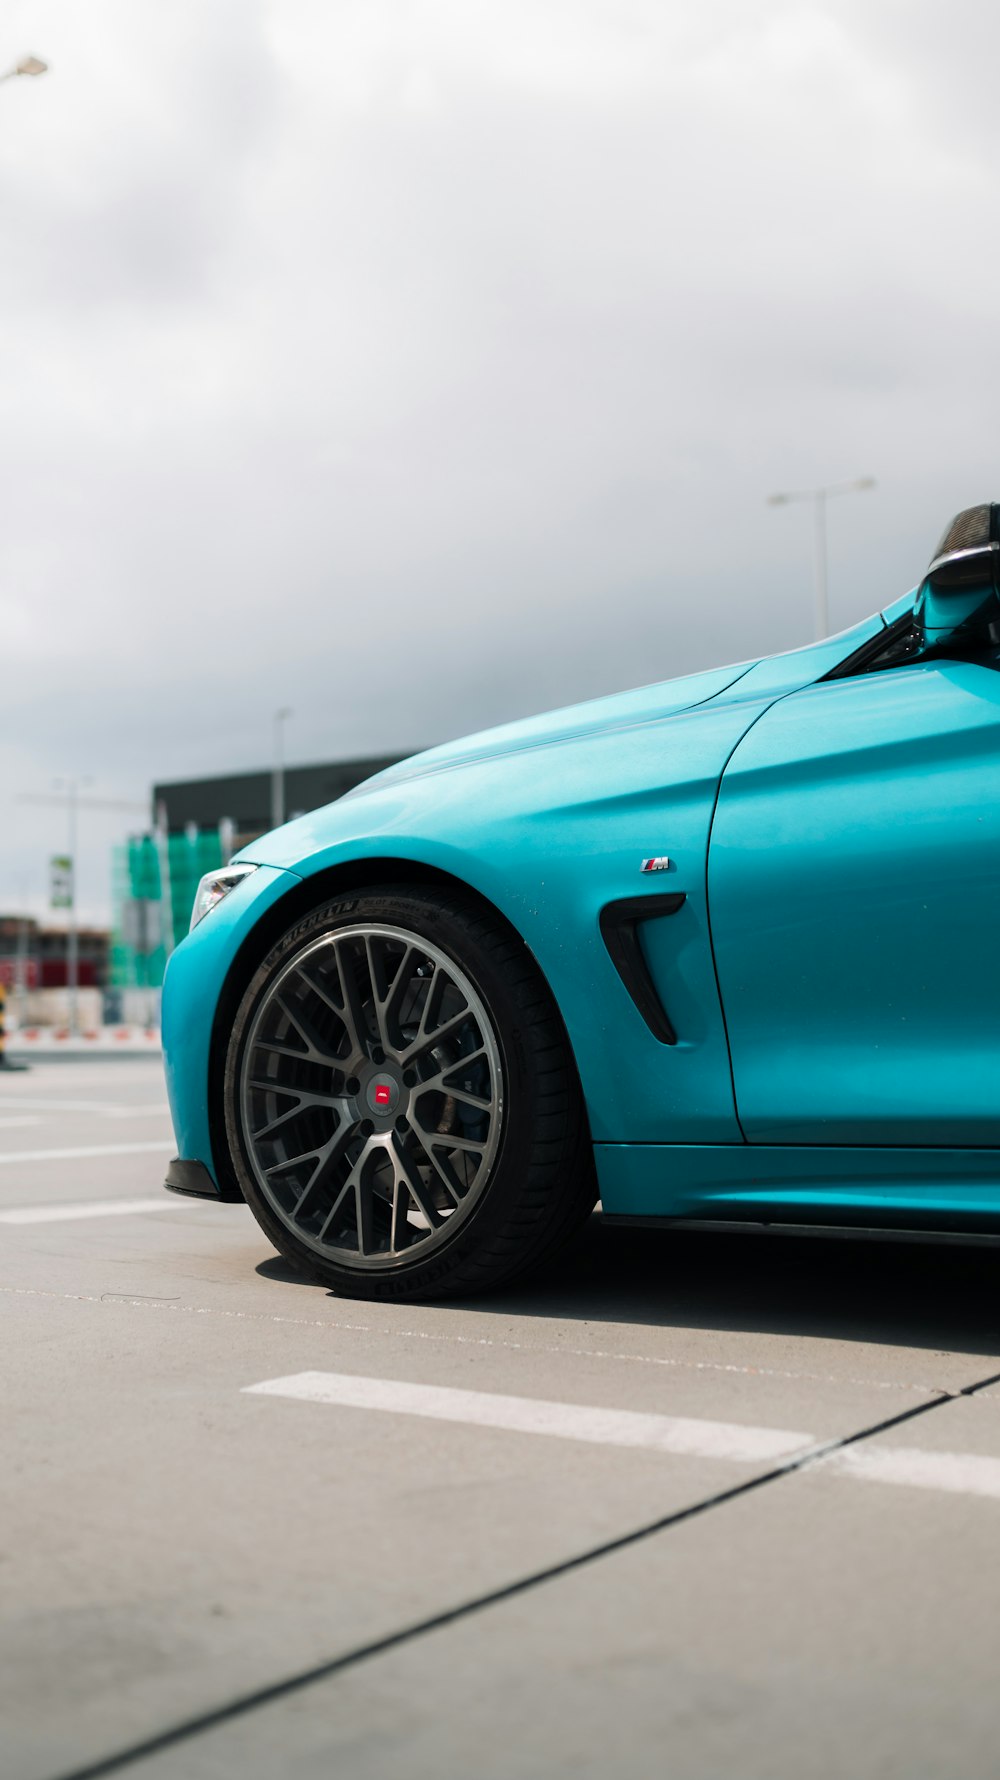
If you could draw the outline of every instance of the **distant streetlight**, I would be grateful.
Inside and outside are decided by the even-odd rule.
[[[826,502],[830,497],[876,488],[876,479],[866,476],[842,483],[813,489],[773,494],[766,498],[769,505],[781,505],[801,501],[811,501],[814,505],[816,629],[817,640],[823,640],[830,632],[829,622],[827,577]]]
[[[285,798],[283,740],[283,725],[293,714],[291,708],[283,708],[274,713],[273,722],[274,742],[272,776],[271,818],[273,827],[280,827],[285,821]]]
[[[79,807],[114,809],[145,810],[147,805],[113,799],[94,798],[80,795],[81,789],[94,782],[89,776],[55,780],[50,794],[20,793],[17,801],[38,804],[59,804],[66,808],[68,819],[69,866],[67,876],[67,890],[69,899],[67,905],[67,982],[69,1006],[69,1029],[75,1036],[79,1030],[78,1005],[78,981],[79,971],[76,888],[77,880],[77,819]]]
[[[79,1031],[79,998],[78,993],[79,961],[76,894],[77,859],[77,809],[80,789],[92,783],[90,776],[81,778],[59,779],[53,780],[53,790],[64,795],[68,814],[69,871],[68,876],[68,910],[67,983],[69,1007],[69,1031],[75,1036]]]
[[[20,876],[16,879],[18,897],[22,910],[18,920],[18,929],[14,971],[14,989],[18,1023],[21,1027],[27,1023],[28,963],[28,938],[30,917],[27,912],[28,892],[26,880]]]
[[[0,75],[0,82],[21,76],[34,77],[42,75],[48,71],[49,65],[43,60],[33,55],[29,55]]]

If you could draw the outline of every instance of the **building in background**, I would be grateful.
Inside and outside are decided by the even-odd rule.
[[[67,926],[46,926],[26,914],[0,915],[0,980],[11,995],[7,1018],[18,1025],[64,1026],[70,1018],[69,965],[69,938]],[[112,977],[111,936],[106,928],[83,926],[77,929],[78,964],[76,1005],[83,1026],[96,1028],[103,1020]]]
[[[155,785],[152,792],[152,827],[112,849],[112,929],[78,926],[77,1017],[84,1030],[122,1023],[150,1028],[158,1023],[159,995],[168,956],[188,931],[197,882],[271,827],[273,775],[263,771]],[[0,981],[11,994],[11,1012],[20,1026],[61,1027],[72,1022],[68,925],[44,924],[28,914],[0,914]],[[284,772],[284,802],[290,819],[333,801],[401,757],[390,756],[294,767]]]
[[[227,862],[234,853],[271,827],[273,776],[268,770],[156,785],[152,789],[152,829],[114,849],[112,868],[112,932],[110,982],[121,993],[153,995],[159,989],[169,952],[187,934],[195,891],[200,877]],[[400,758],[393,756],[289,767],[284,771],[284,803],[290,818],[327,804]]]
[[[66,989],[68,982],[68,934],[66,927],[41,925],[35,918],[24,915],[0,915],[0,981],[10,990]],[[82,926],[78,931],[78,982],[81,987],[103,990],[110,980],[110,935],[106,929]]]
[[[164,903],[164,890],[170,880],[163,868],[163,838],[148,834],[135,836],[112,850],[112,895],[111,984],[116,991],[155,993],[162,984],[173,913]],[[122,1010],[133,997],[120,994]],[[111,1019],[122,1018],[120,1009],[111,1009]]]
[[[269,770],[248,773],[154,785],[152,795],[154,822],[172,836],[194,830],[205,832],[229,826],[234,852],[271,828],[273,776]],[[284,804],[289,819],[332,802],[369,777],[397,762],[399,755],[304,766],[291,766],[284,770]]]

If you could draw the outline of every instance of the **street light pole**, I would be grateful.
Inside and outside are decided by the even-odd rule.
[[[20,793],[16,801],[39,804],[58,803],[67,808],[70,868],[68,876],[69,890],[67,937],[67,986],[69,993],[70,1030],[75,1034],[78,1030],[78,932],[76,916],[76,884],[77,864],[76,853],[78,808],[80,804],[93,808],[146,811],[147,805],[112,799],[79,797],[80,789],[94,782],[89,776],[78,778],[53,780],[53,792],[46,794]]]
[[[820,641],[830,634],[828,593],[827,550],[827,501],[832,496],[873,489],[876,485],[875,478],[865,476],[848,482],[806,490],[772,494],[767,499],[768,505],[782,505],[800,501],[812,501],[814,510],[814,526],[816,637]]]
[[[28,915],[23,910],[19,920],[15,972],[15,1002],[18,1024],[22,1026],[26,1023],[27,1005],[28,957]]]
[[[816,639],[821,640],[829,634],[829,613],[827,560],[826,489],[816,490],[814,514],[816,612]]]
[[[67,981],[69,996],[69,1026],[71,1034],[75,1036],[79,1029],[78,1011],[79,947],[76,904],[77,844],[77,804],[78,786],[75,780],[68,782],[68,832],[70,865],[69,882]]]
[[[79,940],[76,905],[78,796],[81,786],[91,783],[91,778],[54,780],[54,790],[66,792],[68,827],[68,854],[69,858],[68,889],[67,983],[69,1007],[69,1028],[71,1035],[76,1036],[79,1031]]]
[[[283,726],[287,719],[293,714],[290,708],[283,708],[274,713],[273,724],[274,743],[272,775],[271,818],[273,828],[281,827],[285,819],[285,797],[283,743]]]
[[[25,878],[20,876],[15,881],[21,912],[19,916],[14,971],[14,990],[16,1015],[19,1027],[27,1024],[28,962],[28,886]]]

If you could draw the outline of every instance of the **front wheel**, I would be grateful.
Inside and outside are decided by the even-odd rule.
[[[581,1093],[565,1033],[549,991],[519,937],[500,919],[467,900],[403,887],[336,898],[295,924],[263,961],[244,994],[229,1043],[225,1076],[226,1128],[232,1159],[248,1204],[272,1243],[294,1264],[350,1296],[380,1299],[464,1294],[498,1284],[547,1257],[590,1211],[597,1196]]]

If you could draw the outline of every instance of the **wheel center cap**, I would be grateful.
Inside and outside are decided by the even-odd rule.
[[[365,1091],[366,1102],[371,1112],[377,1117],[391,1116],[395,1111],[400,1099],[400,1089],[398,1083],[388,1074],[379,1073],[372,1076],[368,1082]]]

